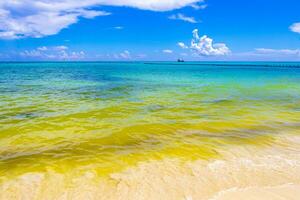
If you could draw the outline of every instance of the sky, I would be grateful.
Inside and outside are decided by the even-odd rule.
[[[85,0],[0,0],[0,61],[149,61],[172,61],[181,58],[188,61],[300,61],[300,0],[253,0],[249,1],[233,0]]]

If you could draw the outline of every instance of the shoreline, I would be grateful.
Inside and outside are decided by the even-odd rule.
[[[76,173],[62,174],[53,171],[49,171],[45,173],[29,173],[22,175],[15,179],[8,181],[0,185],[0,199],[6,200],[17,199],[57,199],[61,200],[70,199],[110,199],[114,200],[129,199],[141,199],[150,200],[155,199],[202,200],[227,200],[236,199],[241,196],[244,199],[297,199],[292,197],[300,196],[300,152],[290,151],[284,147],[271,147],[259,150],[257,148],[249,146],[247,150],[246,147],[234,148],[229,151],[225,152],[224,158],[207,161],[203,160],[199,160],[187,162],[183,162],[177,159],[167,159],[160,161],[154,161],[142,162],[135,166],[121,172],[111,174],[108,178],[98,177],[96,173],[92,171],[88,171],[83,175],[76,176]],[[293,149],[299,147],[300,138],[296,136],[285,137],[290,142],[289,147]],[[247,198],[242,194],[246,194]]]

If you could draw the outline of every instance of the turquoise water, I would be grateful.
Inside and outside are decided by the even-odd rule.
[[[236,147],[250,146],[260,149],[277,145],[289,146],[289,144],[278,142],[278,135],[299,135],[300,103],[300,63],[228,63],[169,63],[165,62],[147,63],[96,63],[62,63],[0,63],[0,181],[4,183],[27,173],[45,173],[50,170],[60,174],[77,175],[93,170],[100,177],[106,177],[114,173],[121,172],[142,162],[175,158],[185,162],[199,160],[222,159],[224,151]]]

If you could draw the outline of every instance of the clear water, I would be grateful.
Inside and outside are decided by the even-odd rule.
[[[91,170],[99,177],[107,177],[114,173],[118,173],[135,166],[140,163],[175,158],[185,162],[200,160],[210,161],[223,158],[225,152],[232,148],[240,148],[251,146],[257,150],[280,145],[287,148],[289,144],[277,141],[279,137],[292,135],[297,136],[300,132],[300,63],[158,63],[0,63],[0,181],[4,183],[27,173],[45,173],[51,171],[61,174],[79,175]]]

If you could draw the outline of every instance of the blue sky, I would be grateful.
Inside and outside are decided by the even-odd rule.
[[[135,0],[38,0],[1,0],[0,5],[0,60],[20,61],[53,60],[134,60],[175,60],[180,57],[189,60],[245,60],[300,61],[300,1],[294,0],[253,0],[249,1],[231,0],[222,1],[218,0],[145,0],[141,1]]]

